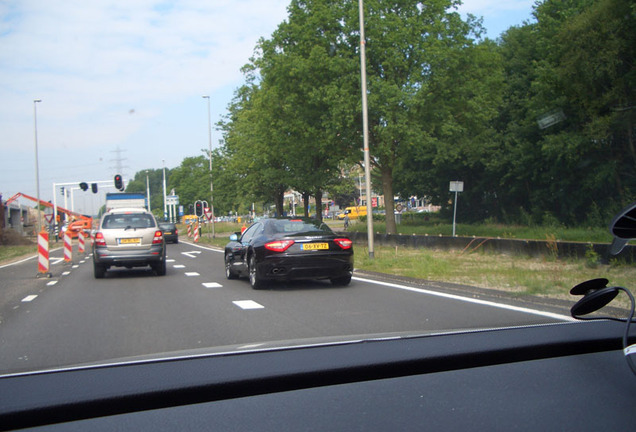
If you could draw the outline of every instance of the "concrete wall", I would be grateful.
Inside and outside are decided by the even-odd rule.
[[[374,239],[375,244],[416,248],[424,248],[448,250],[484,251],[507,254],[521,255],[533,257],[550,256],[556,255],[557,258],[584,258],[590,244],[603,263],[609,262],[609,244],[597,244],[577,242],[565,242],[559,241],[553,242],[534,240],[503,239],[479,237],[456,237],[411,235],[413,236],[399,235],[375,234]],[[636,262],[636,246],[627,245],[617,258],[630,263]],[[356,242],[367,242],[367,233],[345,233]]]

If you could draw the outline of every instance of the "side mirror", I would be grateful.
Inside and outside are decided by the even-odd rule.
[[[232,241],[238,241],[238,235],[235,233],[234,233],[230,235],[229,240]]]
[[[624,209],[615,216],[610,225],[610,231],[614,238],[610,248],[610,255],[616,255],[620,253],[629,240],[636,238],[636,203],[633,203]]]

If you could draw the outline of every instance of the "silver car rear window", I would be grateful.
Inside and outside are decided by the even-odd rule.
[[[106,215],[102,224],[102,229],[115,229],[138,228],[150,228],[155,227],[155,222],[151,215],[147,214],[113,214],[111,215]]]

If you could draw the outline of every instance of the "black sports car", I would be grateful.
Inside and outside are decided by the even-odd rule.
[[[333,285],[348,285],[351,279],[353,268],[353,252],[352,241],[348,238],[337,235],[326,224],[312,219],[302,218],[274,218],[261,220],[253,224],[241,234],[237,233],[230,236],[230,241],[225,248],[225,266],[227,279],[232,279],[242,276],[248,276],[252,288],[259,289],[269,280],[320,279],[330,279]]]

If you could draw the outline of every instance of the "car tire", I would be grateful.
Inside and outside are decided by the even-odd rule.
[[[253,253],[249,261],[249,278],[250,284],[253,289],[258,290],[264,288],[265,284],[264,280],[260,278],[257,271],[256,260]]]
[[[105,266],[97,263],[93,261],[94,267],[94,277],[95,279],[99,279],[104,278],[106,270]]]
[[[337,278],[334,278],[330,279],[332,285],[337,286],[346,286],[350,283],[352,276],[350,275],[341,277]]]
[[[166,263],[165,259],[160,262],[153,264],[152,268],[158,276],[162,276],[166,275]]]
[[[237,279],[238,275],[232,270],[232,266],[228,255],[226,255],[225,258],[225,270],[226,278],[231,280],[232,279]]]

